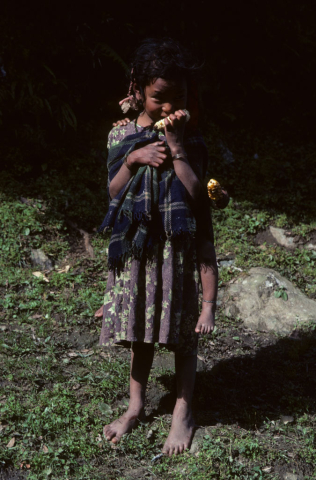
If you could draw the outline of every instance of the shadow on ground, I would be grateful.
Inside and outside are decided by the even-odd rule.
[[[306,413],[312,414],[316,412],[316,332],[296,332],[290,337],[279,339],[275,343],[262,348],[254,354],[234,355],[224,359],[213,358],[213,366],[206,363],[202,372],[198,370],[193,405],[195,417],[198,424],[204,426],[219,424],[235,424],[248,429],[259,429],[267,419],[272,420],[279,420],[281,416],[300,416]],[[152,413],[153,417],[162,413],[172,413],[175,398],[174,379],[168,375],[163,375],[159,379],[170,393],[162,397],[157,410]]]

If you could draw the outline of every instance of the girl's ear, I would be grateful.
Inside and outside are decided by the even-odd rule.
[[[133,88],[132,86],[137,102],[141,102],[144,101],[142,93],[140,88],[138,84],[137,83],[133,83]]]

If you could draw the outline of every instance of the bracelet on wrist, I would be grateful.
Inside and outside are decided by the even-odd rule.
[[[202,299],[202,302],[215,304],[218,302],[215,300],[206,300]]]
[[[184,159],[182,160],[187,160],[187,155],[185,154],[177,154],[173,156],[172,157],[173,162],[175,160]]]

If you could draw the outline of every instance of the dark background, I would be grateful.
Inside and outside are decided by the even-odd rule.
[[[6,172],[13,168],[25,182],[52,167],[62,170],[65,155],[89,155],[93,146],[101,163],[105,158],[106,136],[112,121],[122,117],[117,102],[127,94],[128,85],[126,67],[131,53],[142,39],[149,36],[173,36],[194,51],[206,63],[199,79],[201,111],[200,121],[217,175],[224,177],[231,193],[236,196],[252,199],[259,195],[257,203],[273,208],[287,209],[310,215],[314,214],[312,198],[316,183],[314,138],[315,120],[316,39],[315,4],[312,0],[295,1],[277,0],[234,2],[230,1],[214,2],[201,1],[185,3],[162,0],[158,2],[89,2],[82,5],[78,2],[5,2],[0,21],[2,76],[0,80],[1,163]],[[233,167],[222,161],[223,145],[231,150],[235,158]]]

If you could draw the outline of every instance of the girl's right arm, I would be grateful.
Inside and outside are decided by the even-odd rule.
[[[156,168],[163,163],[167,156],[165,153],[166,149],[163,145],[164,141],[158,141],[141,148],[133,151],[125,160],[119,171],[109,184],[109,191],[111,199],[115,198],[121,190],[128,182],[132,176],[134,169],[136,169],[138,165],[149,165]]]

